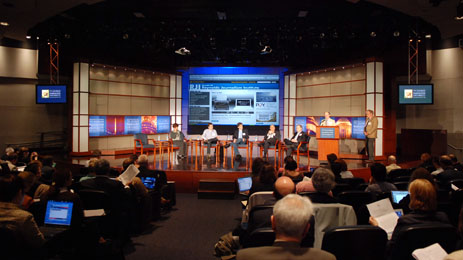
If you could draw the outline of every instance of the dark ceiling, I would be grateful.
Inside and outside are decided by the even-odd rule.
[[[301,1],[249,0],[221,1],[217,0],[175,1],[141,0],[135,1],[107,0],[92,5],[82,4],[43,21],[28,31],[33,40],[40,36],[40,48],[46,48],[46,39],[59,42],[63,58],[115,64],[129,64],[134,66],[154,68],[177,68],[183,66],[232,65],[311,67],[321,64],[354,60],[375,56],[381,57],[395,49],[406,46],[410,36],[424,38],[424,34],[432,34],[434,40],[440,38],[439,29],[421,19],[408,16],[384,7],[364,1],[324,0],[309,0]],[[181,47],[185,47],[191,51],[191,55],[183,56],[173,53]],[[264,55],[260,53],[264,46],[271,46],[272,52]],[[226,14],[226,19],[220,20],[217,12]],[[305,12],[305,17],[298,17]]]

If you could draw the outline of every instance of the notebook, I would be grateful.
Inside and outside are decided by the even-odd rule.
[[[252,178],[250,177],[242,177],[244,178],[239,178],[237,179],[239,187],[239,191],[242,192],[244,192],[250,190],[252,185]]]
[[[156,179],[155,177],[141,177],[141,180],[147,189],[154,189],[155,185]]]
[[[391,191],[391,196],[394,203],[398,203],[405,197],[410,193],[407,191]]]
[[[51,200],[47,202],[47,205],[44,222],[45,226],[40,228],[41,232],[43,233],[45,237],[51,237],[57,234],[66,230],[70,227],[72,219],[73,202],[55,201]]]

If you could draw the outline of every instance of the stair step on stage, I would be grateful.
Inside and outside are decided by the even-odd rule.
[[[199,182],[197,194],[198,194],[198,199],[235,199],[236,190],[236,183],[234,180],[226,179],[200,179]]]

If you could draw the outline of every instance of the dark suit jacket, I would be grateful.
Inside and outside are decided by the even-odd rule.
[[[267,141],[273,144],[275,144],[277,140],[280,140],[281,138],[280,132],[277,130],[275,130],[275,136],[272,138],[268,138],[267,134],[265,134],[264,139],[264,141]]]
[[[301,136],[300,134],[298,138],[297,139],[299,145],[299,142],[309,142],[310,138],[305,132],[301,132]],[[307,151],[307,144],[302,144],[300,148],[300,151]],[[297,134],[297,132],[295,132],[293,136],[290,140],[291,140],[295,138]]]
[[[124,185],[119,181],[111,179],[106,176],[97,175],[95,178],[86,180],[80,182],[80,189],[87,189],[103,191],[108,194],[111,199],[113,209],[118,210],[123,210],[127,209],[130,197],[130,191],[124,188]]]
[[[243,127],[243,131],[242,129],[243,133],[242,138],[248,140],[249,138],[248,130],[244,128]],[[233,139],[238,139],[239,129],[236,129],[233,134]]]
[[[457,171],[453,169],[445,169],[443,172],[439,173],[436,177],[436,179],[440,181],[441,184],[439,185],[443,187],[439,187],[445,189],[450,189],[450,181],[456,179],[463,179],[463,172]]]
[[[269,246],[250,248],[242,249],[238,251],[236,260],[251,260],[255,259],[262,260],[260,259],[273,260],[289,259],[296,260],[334,260],[337,258],[332,254],[327,252],[319,249],[311,248],[301,248],[298,242],[275,241],[273,246]]]

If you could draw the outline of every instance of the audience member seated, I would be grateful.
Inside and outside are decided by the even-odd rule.
[[[46,184],[50,185],[52,180],[53,174],[55,171],[54,164],[55,164],[52,156],[44,156],[42,162],[42,172],[41,181]]]
[[[371,192],[375,198],[376,197],[380,196],[383,192],[389,192],[395,190],[397,190],[396,186],[386,181],[387,175],[386,171],[386,167],[382,164],[378,163],[374,163],[374,164],[370,166],[371,176],[368,187],[364,190],[367,192]]]
[[[0,159],[3,161],[6,161],[8,159],[8,155],[11,153],[15,153],[15,149],[12,147],[6,147],[5,150],[4,155],[3,153]]]
[[[463,250],[458,250],[449,254],[444,260],[459,260],[463,259]],[[459,215],[458,230],[460,237],[463,237],[463,207],[462,207]],[[460,247],[458,248],[463,248],[462,241],[460,241]]]
[[[50,186],[45,184],[41,181],[42,171],[42,164],[41,162],[37,160],[32,160],[26,167],[24,171],[32,172],[35,176],[35,179],[31,187],[27,193],[27,195],[28,195],[35,199],[40,197],[43,193],[47,191],[49,187]]]
[[[394,155],[390,155],[389,157],[388,155],[387,163],[388,165],[386,167],[387,174],[388,174],[393,170],[400,169],[402,168],[395,163],[397,163],[396,158]]]
[[[336,154],[332,153],[327,155],[328,166],[331,168],[331,164],[335,162],[338,158]]]
[[[348,178],[352,178],[354,177],[351,171],[348,170],[347,164],[343,159],[339,159],[335,161],[341,165],[341,171],[340,175],[342,179]]]
[[[260,171],[263,166],[264,166],[265,162],[262,158],[258,157],[253,160],[251,170],[251,176],[253,180],[258,177]]]
[[[433,161],[433,165],[436,169],[436,170],[431,172],[432,175],[437,175],[443,172],[445,170],[441,167],[440,162],[440,158],[435,156],[433,156],[432,161]]]
[[[293,157],[291,156],[286,156],[284,159],[283,164],[284,166],[280,167],[278,171],[278,177],[281,177],[283,174],[285,170],[285,168],[283,167],[291,161],[295,161]],[[298,168],[297,171],[299,170]]]
[[[100,159],[95,158],[91,158],[88,162],[88,172],[86,176],[81,177],[79,181],[81,182],[86,180],[95,178],[96,174],[95,173],[95,166],[96,162]]]
[[[7,154],[6,161],[10,170],[11,171],[12,171],[16,170],[16,166],[18,158],[17,154],[14,152],[9,152],[11,153]]]
[[[274,205],[273,214],[271,218],[272,227],[275,232],[276,239],[273,246],[269,246],[243,249],[238,252],[236,260],[245,259],[245,260],[260,259],[265,259],[269,260],[276,259],[314,259],[321,260],[336,259],[335,256],[323,250],[311,248],[301,248],[300,243],[309,230],[310,226],[309,222],[313,212],[313,206],[309,199],[295,194],[289,194],[280,200]]]
[[[138,196],[145,196],[148,194],[148,190],[147,189],[139,177],[134,177],[129,185],[130,188],[133,189],[134,193]],[[128,158],[123,161],[123,168],[122,173],[125,172],[130,165],[134,164],[134,162],[132,158]]]
[[[264,191],[273,191],[274,189],[274,184],[276,180],[275,171],[274,167],[271,165],[267,163],[265,163],[265,164],[260,171],[259,175],[252,184],[249,195],[251,195],[255,192]]]
[[[341,176],[342,169],[342,165],[336,160],[334,162],[330,163],[330,169],[334,175],[335,177],[335,182],[338,183],[345,183],[345,182]]]
[[[436,179],[440,182],[440,188],[446,189],[450,190],[450,181],[456,179],[463,179],[463,172],[462,172],[455,170],[455,169],[450,157],[447,155],[442,155],[440,158],[440,164],[444,170],[444,171],[436,175],[435,174]]]
[[[24,185],[21,177],[10,175],[0,176],[0,225],[2,228],[6,228],[12,231],[17,240],[17,244],[21,246],[21,251],[18,251],[18,259],[21,259],[21,253],[27,253],[31,250],[38,249],[44,244],[45,240],[43,235],[38,228],[32,214],[24,210],[20,209],[19,205],[21,204],[24,193]]]
[[[435,188],[437,193],[437,186],[432,175],[424,168],[418,168],[413,171],[413,172],[410,178],[409,183],[410,183],[417,179],[423,179],[427,180],[432,183],[432,184]],[[408,214],[410,211],[409,205],[410,201],[410,195],[406,195],[398,204],[399,208],[403,209],[404,213],[404,214]]]
[[[421,162],[421,164],[417,167],[421,167],[424,168],[430,172],[432,172],[436,170],[433,164],[431,155],[428,153],[423,153],[420,158]]]
[[[19,177],[23,179],[24,187],[24,197],[23,201],[21,205],[23,209],[28,209],[30,205],[34,202],[34,199],[38,199],[49,190],[49,186],[45,184],[41,184],[37,187],[35,192],[31,193],[30,191],[35,184],[37,180],[36,176],[32,173],[27,171],[23,171],[18,174]]]
[[[31,160],[30,155],[29,149],[26,147],[22,147],[19,149],[18,156],[18,163],[21,163],[25,165],[29,164]]]
[[[300,182],[304,179],[304,176],[302,172],[297,171],[297,162],[293,160],[294,161],[289,161],[285,166],[285,170],[283,176],[286,176],[292,179],[292,181],[296,184]]]
[[[300,182],[296,185],[296,193],[312,192],[316,192],[316,191],[313,185],[312,179],[308,179],[308,178]]]
[[[458,158],[453,154],[449,154],[449,156],[452,162],[452,166],[453,165],[455,170],[459,171],[463,171],[463,166],[462,164],[458,162]]]
[[[449,219],[445,213],[436,211],[437,207],[436,189],[432,183],[425,179],[417,179],[410,183],[409,189],[410,195],[410,202],[409,206],[412,212],[404,215],[398,219],[397,224],[393,232],[391,240],[388,243],[388,251],[387,255],[394,255],[395,244],[400,233],[409,227],[421,224],[449,224]],[[372,217],[370,217],[370,223],[375,226],[378,226],[378,222]]]
[[[309,197],[313,203],[338,203],[337,199],[333,198],[331,191],[336,185],[335,181],[335,177],[332,171],[328,169],[324,168],[317,168],[312,176],[311,180],[314,188],[316,192],[308,194]]]

